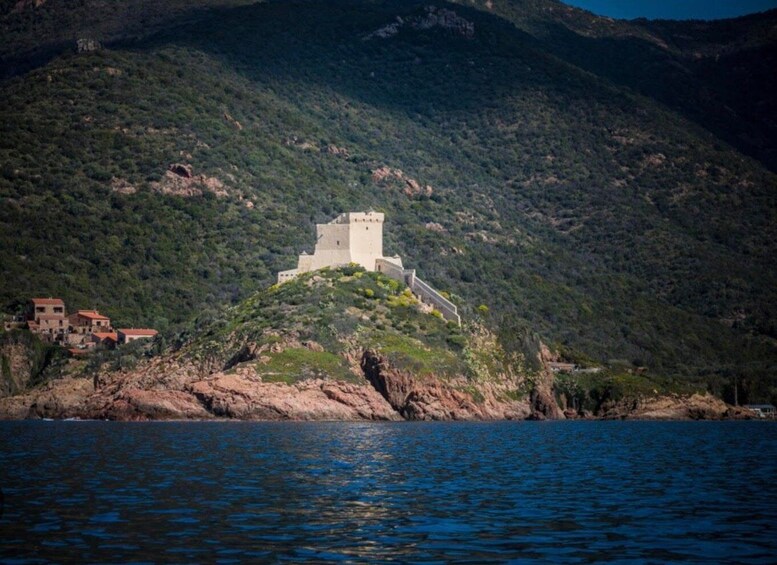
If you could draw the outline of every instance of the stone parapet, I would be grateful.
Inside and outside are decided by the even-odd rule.
[[[376,270],[395,280],[407,285],[419,298],[424,303],[431,305],[441,312],[443,316],[446,320],[453,321],[460,325],[461,319],[454,304],[425,282],[416,276],[416,269],[405,269],[393,262],[384,258],[376,260]]]

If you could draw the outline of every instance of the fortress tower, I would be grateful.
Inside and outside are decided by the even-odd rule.
[[[383,257],[383,230],[384,214],[376,212],[350,212],[341,214],[327,224],[316,224],[317,239],[313,256],[304,253],[299,256],[297,269],[278,272],[278,283],[292,279],[299,274],[327,267],[335,267],[355,263],[360,265],[370,272],[377,269],[376,263],[380,258],[394,264],[401,269],[402,263],[399,257]]]
[[[336,267],[354,263],[361,265],[368,271],[377,271],[408,286],[415,295],[423,302],[431,305],[439,311],[445,319],[461,325],[461,318],[457,310],[457,306],[418,277],[414,269],[404,269],[400,256],[383,257],[383,230],[384,214],[375,212],[351,212],[341,214],[327,224],[316,224],[317,239],[313,256],[303,252],[299,257],[297,268],[278,273],[278,284],[291,280],[300,274],[328,267]]]

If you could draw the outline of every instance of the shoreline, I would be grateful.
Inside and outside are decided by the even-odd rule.
[[[145,424],[150,423],[249,423],[272,424],[301,423],[308,424],[335,423],[387,425],[398,424],[482,424],[509,423],[557,423],[630,422],[697,422],[701,423],[720,422],[746,422],[777,423],[777,419],[768,418],[746,417],[698,418],[652,418],[634,417],[612,418],[607,417],[597,418],[570,418],[538,420],[530,418],[518,419],[418,420],[403,419],[399,420],[337,419],[249,419],[227,418],[135,419],[43,418],[28,417],[24,418],[5,418],[0,415],[0,426],[9,422],[39,422],[48,423],[57,422],[88,423],[92,422]]]

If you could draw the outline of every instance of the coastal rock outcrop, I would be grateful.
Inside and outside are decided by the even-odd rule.
[[[94,398],[88,400],[86,413],[87,417],[95,419],[104,419],[128,421],[145,420],[210,419],[214,416],[202,407],[196,398],[186,392],[177,390],[148,390],[129,388],[114,396],[107,396],[97,393]]]
[[[472,393],[459,390],[451,384],[437,378],[420,379],[416,376],[393,367],[385,356],[371,350],[365,350],[361,360],[361,367],[366,378],[380,395],[406,420],[470,420],[525,419],[529,414],[529,408],[526,402],[496,399],[495,391],[487,385],[482,387],[471,386],[473,392],[477,391],[483,401],[477,403]]]
[[[74,418],[87,418],[91,417],[86,405],[88,399],[94,392],[93,381],[89,379],[69,377],[52,381],[23,395],[16,396],[0,399],[0,419],[51,418],[55,419]]]
[[[507,399],[497,387],[487,385],[465,392],[433,377],[420,383],[410,375],[390,367],[384,358],[368,350],[363,357],[366,380],[362,383],[352,383],[323,378],[307,380],[292,384],[265,382],[255,375],[242,371],[238,374],[215,373],[182,385],[180,389],[139,388],[134,374],[113,375],[110,385],[95,389],[91,379],[70,377],[56,380],[22,395],[0,398],[0,419],[64,418],[120,420],[124,421],[214,419],[332,421],[467,420],[622,419],[657,420],[699,420],[750,419],[753,415],[740,407],[733,407],[710,395],[667,396],[638,400],[626,400],[603,407],[602,413],[561,413],[543,392],[535,390],[528,401]],[[476,402],[473,392],[480,397]]]
[[[624,399],[620,401],[605,403],[602,407],[598,416],[604,419],[675,420],[710,420],[733,419],[747,419],[752,416],[739,407],[732,406],[709,394],[698,394],[682,395],[674,394],[645,398]]]
[[[175,367],[155,362],[135,372],[106,373],[94,380],[82,378],[68,378],[51,381],[45,386],[22,395],[0,400],[0,418],[13,419],[36,418],[71,418],[134,421],[138,420],[221,419],[264,420],[377,420],[388,421],[411,420],[475,420],[526,419],[532,412],[527,400],[513,400],[504,396],[498,386],[486,383],[467,392],[436,377],[420,379],[408,372],[392,368],[386,358],[372,351],[366,351],[360,356],[365,378],[358,383],[328,378],[311,378],[289,384],[282,382],[265,382],[250,365],[227,372],[212,372],[192,367]]]
[[[25,389],[32,375],[33,367],[33,360],[25,344],[11,342],[0,344],[0,360],[4,369],[0,375],[0,398],[14,394]]]
[[[254,420],[401,420],[399,416],[384,399],[366,384],[359,385],[326,379],[312,379],[290,385],[282,383],[264,383],[261,378],[244,374],[238,375],[220,375],[194,383],[187,388],[214,417]]]
[[[162,342],[148,343],[145,350],[135,350],[135,364],[121,365],[122,350],[100,352],[88,368],[100,367],[89,377],[81,360],[70,360],[64,373],[38,371],[36,379],[46,383],[18,394],[27,387],[16,387],[8,398],[0,398],[0,418],[70,418],[124,420],[234,419],[251,420],[487,420],[588,418],[713,419],[738,416],[729,406],[709,395],[640,397],[614,389],[594,398],[573,378],[563,379],[548,368],[554,357],[537,335],[517,328],[506,340],[475,321],[459,326],[423,309],[407,288],[382,274],[350,266],[304,273],[293,280],[262,290],[159,353]],[[4,375],[9,365],[22,375],[29,367],[6,357],[17,350],[4,349]],[[181,178],[194,178],[190,167],[182,164],[169,172]],[[21,332],[7,334],[5,345],[13,344],[32,334]]]

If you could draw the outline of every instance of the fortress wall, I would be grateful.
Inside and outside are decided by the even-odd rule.
[[[329,266],[346,265],[352,261],[350,249],[350,232],[349,225],[344,223],[317,224],[317,239],[314,253],[311,257],[309,270],[315,270]]]
[[[396,264],[384,259],[378,259],[376,262],[376,267],[378,271],[393,279],[397,280],[405,284],[424,302],[433,306],[440,311],[446,320],[453,321],[460,325],[461,319],[454,304],[445,298],[437,291],[416,276],[414,269],[404,269]]]
[[[296,269],[290,269],[292,270],[283,271],[279,272],[277,282],[280,283],[286,282],[294,279],[300,272]]]
[[[384,274],[389,277],[409,286],[410,286],[405,275],[407,271],[400,266],[386,259],[381,258],[376,260],[376,270]]]
[[[416,294],[425,302],[432,305],[440,311],[445,319],[450,321],[454,321],[461,325],[461,319],[457,311],[457,307],[451,302],[445,298],[437,291],[416,276],[411,290]]]

